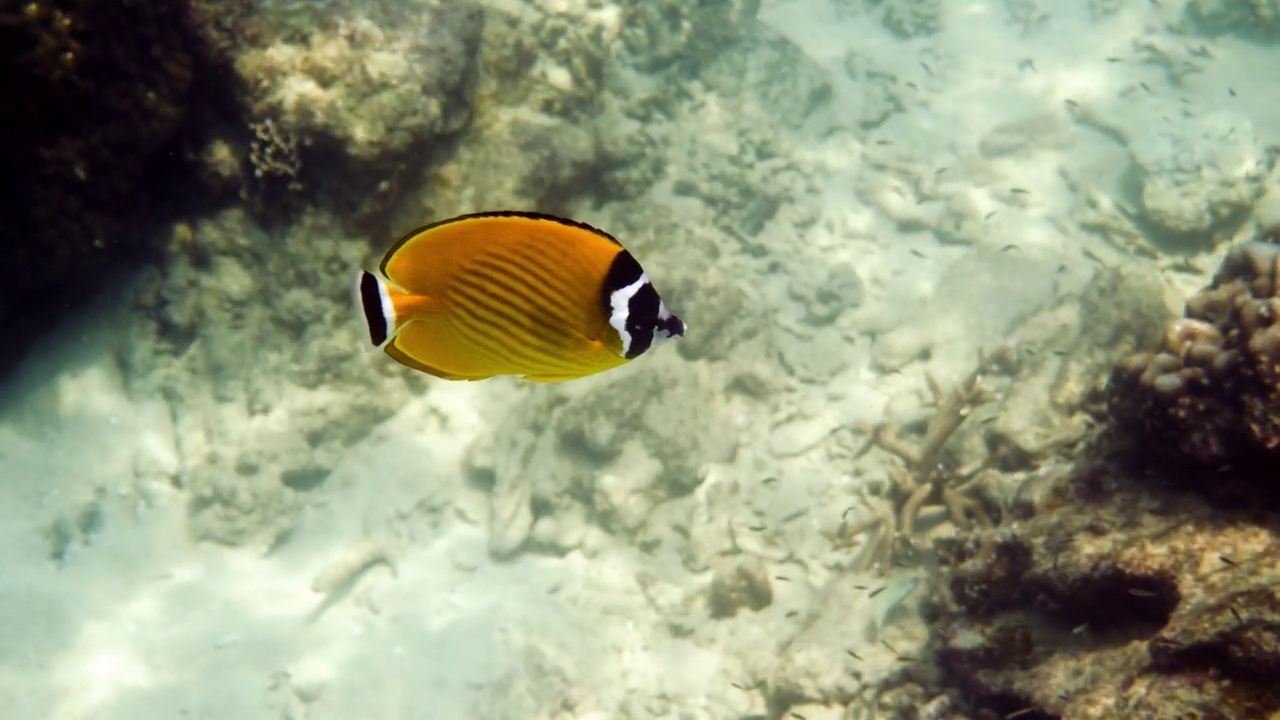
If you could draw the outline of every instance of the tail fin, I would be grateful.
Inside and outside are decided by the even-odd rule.
[[[363,270],[359,277],[357,290],[359,302],[368,328],[372,344],[379,347],[385,344],[396,327],[395,310],[386,283],[375,275]]]

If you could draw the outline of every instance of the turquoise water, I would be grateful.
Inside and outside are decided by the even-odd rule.
[[[53,54],[7,52],[17,100],[70,105],[91,122],[53,125],[48,107],[18,116],[5,148],[69,147],[12,165],[12,193],[14,289],[0,304],[13,335],[0,381],[0,698],[10,719],[691,718],[1162,717],[1194,707],[1228,718],[1276,717],[1264,660],[1194,667],[1201,699],[1159,704],[1194,672],[1166,648],[1227,641],[1178,635],[1244,609],[1240,646],[1270,622],[1261,593],[1274,592],[1275,522],[1141,489],[1084,472],[1109,421],[1106,385],[1117,360],[1160,347],[1166,326],[1213,276],[1228,248],[1280,221],[1274,166],[1280,121],[1274,82],[1280,11],[1272,2],[973,1],[349,0],[338,2],[193,3],[172,19],[145,2],[119,12],[119,47],[151,48],[162,60],[133,63],[93,42],[89,10],[35,3],[19,25]],[[635,256],[688,333],[616,369],[566,383],[448,382],[402,367],[370,345],[351,286],[406,231],[459,214],[506,208],[565,216],[611,233]],[[178,63],[166,38],[179,34],[206,43]],[[1248,561],[1247,588],[1220,573]]]

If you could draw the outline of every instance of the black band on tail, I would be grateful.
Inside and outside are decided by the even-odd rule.
[[[378,279],[372,274],[366,271],[360,277],[359,291],[362,309],[369,331],[372,344],[379,347],[386,341],[390,330],[387,326]]]

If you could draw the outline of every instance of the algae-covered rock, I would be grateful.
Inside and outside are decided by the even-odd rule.
[[[189,526],[196,538],[234,544],[269,542],[291,528],[295,494],[320,488],[344,451],[402,405],[405,397],[426,383],[418,374],[398,371],[379,353],[369,351],[351,315],[349,268],[357,266],[364,251],[363,242],[343,237],[336,224],[318,216],[275,239],[251,222],[244,211],[232,210],[172,229],[166,251],[171,259],[165,275],[154,274],[139,283],[130,299],[137,311],[121,340],[117,356],[128,391],[135,397],[164,397],[173,416],[180,455],[177,476],[190,493]]]
[[[461,129],[470,118],[483,16],[478,4],[464,2],[437,4],[378,21],[358,16],[324,25],[301,39],[275,38],[265,45],[244,49],[235,60],[236,73],[246,87],[249,118],[254,135],[250,151],[254,179],[254,194],[261,206],[299,194],[365,214],[384,207],[401,194],[443,141]]]
[[[1014,254],[976,245],[947,268],[927,303],[912,299],[912,305],[921,315],[910,322],[897,322],[876,338],[872,353],[875,364],[888,371],[899,369],[914,359],[941,359],[953,367],[967,365],[981,348],[993,346],[1003,339],[1012,324],[1028,314],[1051,303],[1056,272],[1052,265]],[[1001,297],[1000,303],[992,303],[990,297]]]
[[[707,596],[707,606],[711,616],[720,618],[735,616],[741,609],[761,610],[773,602],[773,590],[767,566],[761,559],[754,557],[741,557],[736,559],[722,559],[716,562]]]
[[[778,323],[768,329],[769,350],[778,365],[792,377],[804,382],[823,384],[832,380],[835,376],[849,368],[853,361],[851,355],[847,338],[834,327],[813,328],[798,324]]]
[[[856,102],[852,103],[853,120],[862,129],[873,129],[881,125],[894,115],[904,111],[910,101],[905,92],[907,88],[900,83],[895,73],[880,66],[873,54],[855,48],[848,51],[843,62],[844,71],[852,82],[852,87],[847,91],[853,94]]]
[[[629,442],[636,442],[644,454],[658,461],[661,470],[646,483],[651,502],[688,493],[701,483],[700,469],[704,463],[724,461],[731,456],[737,445],[731,434],[723,431],[720,404],[714,377],[702,372],[685,373],[665,368],[652,368],[632,378],[617,381],[585,395],[567,406],[560,417],[559,433],[564,449],[602,460],[620,459]],[[617,470],[622,470],[632,463],[618,463]]]
[[[741,28],[742,35],[732,44],[720,48],[718,53],[704,60],[705,66],[699,69],[699,78],[710,91],[738,97],[768,113],[772,124],[777,127],[802,127],[805,122],[830,104],[834,91],[826,70],[805,53],[804,49],[767,26],[752,23]]]
[[[474,208],[499,207],[527,207],[549,212],[563,212],[564,200],[604,189],[598,186],[606,160],[593,126],[581,127],[559,118],[522,109],[491,109],[483,125],[474,128],[452,157],[436,171],[436,178],[456,189],[459,197],[455,205]]]
[[[1156,271],[1133,268],[1099,270],[1077,297],[1029,318],[1010,333],[1023,361],[1018,381],[1001,393],[986,422],[983,443],[1006,467],[1032,469],[1070,450],[1090,436],[1105,405],[1107,378],[1116,361],[1158,339],[1160,330],[1172,314],[1163,301],[1164,287]]]
[[[803,305],[804,320],[808,325],[821,326],[829,324],[845,312],[854,310],[862,304],[865,296],[864,284],[855,266],[847,262],[838,262],[809,272],[815,277],[798,276],[789,286],[791,297]]]
[[[1068,473],[1058,475],[1031,518],[960,549],[948,574],[949,592],[936,609],[934,651],[943,668],[943,684],[959,691],[974,712],[1001,716],[1021,711],[1060,717],[1108,717],[1120,706],[1147,717],[1263,718],[1280,710],[1280,656],[1273,638],[1280,625],[1275,578],[1277,542],[1274,535],[1245,516],[1223,514],[1194,496],[1172,491],[1160,482],[1144,482],[1108,463],[1085,460]]]
[[[522,550],[534,527],[536,521],[532,500],[536,488],[563,487],[566,471],[559,462],[555,436],[539,430],[565,401],[558,391],[551,389],[545,393],[539,393],[517,404],[502,423],[475,440],[466,451],[466,470],[473,478],[489,489],[489,552],[494,557],[507,558]],[[552,534],[544,528],[544,534]]]
[[[1191,0],[1185,4],[1185,15],[1197,29],[1209,35],[1232,34],[1247,38],[1274,42],[1280,39],[1280,3],[1275,0]]]
[[[992,128],[979,140],[978,149],[982,155],[989,158],[1027,156],[1040,151],[1065,150],[1077,140],[1077,133],[1061,114],[1043,112],[1001,122]]]
[[[751,313],[752,307],[748,293],[736,276],[724,273],[714,268],[710,268],[698,275],[683,278],[672,287],[671,296],[680,298],[685,306],[698,309],[699,330],[684,337],[676,347],[680,355],[688,360],[728,358],[750,338],[757,334],[763,324]]]
[[[621,23],[622,30],[621,39],[632,64],[640,70],[651,72],[675,66],[679,69],[687,69],[714,57],[721,51],[734,44],[752,31],[761,0],[717,0],[712,2],[690,3],[679,0],[629,0],[623,4]]]
[[[1207,116],[1159,126],[1133,139],[1128,145],[1141,185],[1141,205],[1146,218],[1163,234],[1165,240],[1178,244],[1205,244],[1221,236],[1240,222],[1264,191],[1264,182],[1270,163],[1247,118],[1224,110]]]
[[[190,494],[188,509],[188,529],[193,539],[235,546],[253,544],[264,550],[271,548],[294,528],[300,506],[295,495],[275,478],[258,476],[256,467],[233,468],[226,461],[215,459],[191,468],[184,480]]]
[[[943,0],[891,0],[883,3],[884,9],[882,21],[885,28],[902,38],[913,38],[933,35],[940,31],[943,8]]]

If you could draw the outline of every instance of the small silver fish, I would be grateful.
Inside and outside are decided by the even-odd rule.
[[[865,632],[866,641],[875,641],[881,632],[894,618],[895,613],[902,607],[904,602],[919,585],[920,577],[912,573],[902,573],[893,579],[877,593],[873,600]]]

